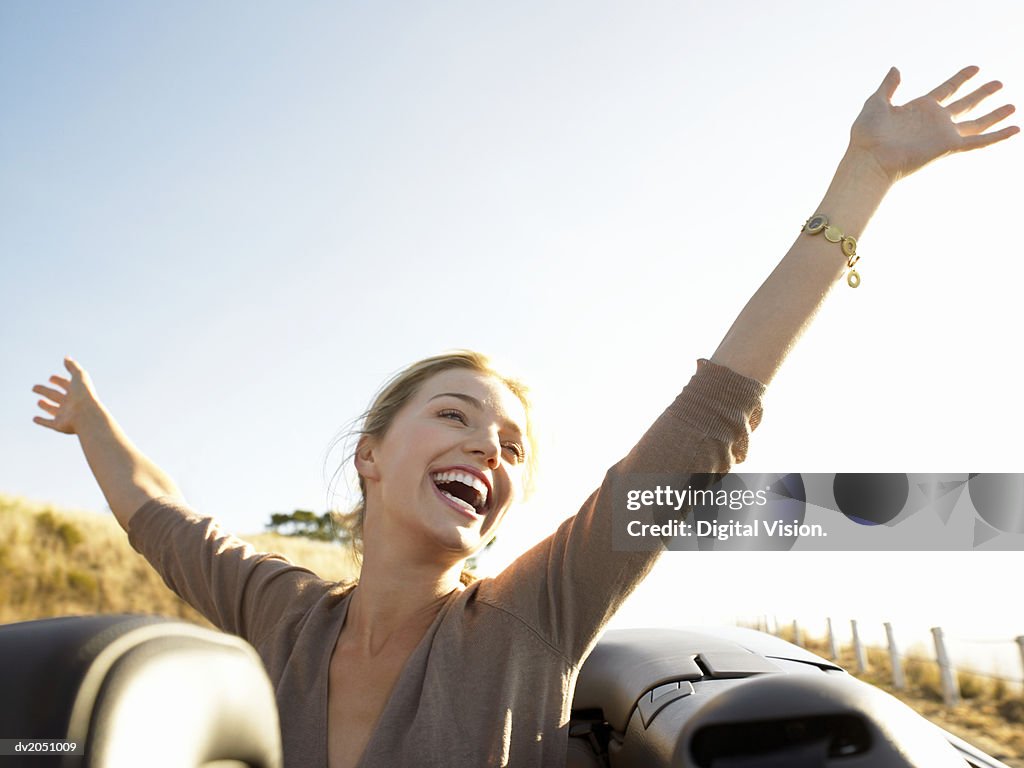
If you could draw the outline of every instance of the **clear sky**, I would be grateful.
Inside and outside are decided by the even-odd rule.
[[[896,102],[918,96],[969,63],[1007,85],[992,107],[1011,100],[1024,108],[1021,2],[879,2],[450,2],[114,3],[0,3],[0,491],[100,511],[105,505],[74,440],[35,427],[33,385],[57,370],[64,353],[79,359],[130,436],[175,478],[193,503],[241,532],[259,530],[271,512],[325,508],[330,443],[389,374],[410,361],[453,347],[480,348],[526,378],[537,395],[544,461],[538,497],[507,525],[491,568],[543,535],[577,506],[678,391],[789,245],[826,188],[859,107],[893,64],[904,74]],[[774,383],[744,471],[1023,471],[1019,385],[1021,165],[1024,141],[1018,138],[983,152],[937,162],[897,187],[860,241],[862,287],[840,287]],[[925,604],[960,619],[981,617],[978,596],[1020,573],[1020,555],[861,556],[815,561],[790,553],[765,564],[707,553],[668,556],[636,600],[636,622],[675,621],[674,594],[687,591],[688,622],[762,612],[837,612]],[[789,587],[825,572],[808,600]],[[899,588],[873,579],[878,571],[907,573]]]

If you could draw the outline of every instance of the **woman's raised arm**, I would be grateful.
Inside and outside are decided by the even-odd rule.
[[[978,67],[967,67],[925,95],[897,108],[891,101],[900,80],[898,70],[891,69],[876,92],[868,98],[851,131],[851,141],[829,188],[816,211],[807,214],[822,214],[837,230],[813,236],[803,231],[787,254],[746,305],[712,357],[712,361],[768,385],[785,358],[814,317],[831,288],[850,268],[850,243],[833,241],[839,233],[858,239],[889,188],[897,181],[943,155],[984,147],[1014,135],[1020,129],[1012,126],[985,133],[1015,111],[1013,105],[1005,105],[974,120],[954,122],[1001,88],[995,80],[954,101],[949,101],[968,80],[978,73]]]
[[[172,480],[157,466],[138,450],[97,397],[89,374],[72,358],[65,358],[64,363],[71,379],[55,375],[48,380],[52,386],[36,385],[32,391],[46,398],[38,401],[39,407],[50,415],[50,419],[37,415],[32,421],[42,426],[67,434],[76,434],[89,465],[116,519],[127,532],[132,515],[150,499],[165,496],[181,496],[180,492]]]

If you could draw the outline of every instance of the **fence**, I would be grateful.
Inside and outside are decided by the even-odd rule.
[[[881,658],[886,659],[892,687],[902,692],[907,689],[907,671],[910,664],[931,664],[937,668],[942,700],[947,707],[954,707],[967,695],[976,695],[974,687],[967,691],[964,686],[974,686],[976,679],[989,679],[997,686],[1010,687],[1024,687],[1024,635],[1008,640],[973,640],[961,638],[949,639],[942,627],[931,627],[931,644],[934,649],[934,657],[906,652],[899,647],[896,638],[897,634],[892,623],[884,622],[886,643],[884,650],[874,645],[870,648],[881,652]],[[1016,646],[1018,662],[1022,671],[1022,677],[1013,677],[999,673],[984,672],[966,665],[954,664],[949,651],[950,642],[963,644]],[[817,642],[809,642],[806,628],[796,620],[782,626],[774,617],[760,616],[754,622],[746,621],[739,623],[780,636],[804,647],[814,645],[812,649],[834,660],[839,660],[842,648],[832,618],[825,619],[825,638]],[[849,650],[856,673],[863,674],[871,671],[867,644],[862,641],[862,626],[854,618],[850,623],[850,639]]]

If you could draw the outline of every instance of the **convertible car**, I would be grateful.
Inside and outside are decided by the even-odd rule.
[[[773,636],[741,628],[621,630],[607,632],[580,672],[569,731],[567,765],[571,768],[899,768],[994,768],[1007,766],[925,720],[891,696],[852,677],[832,663]],[[119,615],[47,619],[0,626],[0,746],[0,766],[115,768],[279,768],[282,764],[278,720],[272,687],[254,650],[240,639],[181,622],[152,617]]]

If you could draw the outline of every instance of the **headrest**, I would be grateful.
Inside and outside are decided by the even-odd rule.
[[[65,739],[83,744],[89,768],[160,767],[193,768],[218,760],[234,760],[255,768],[281,767],[281,740],[273,688],[255,650],[241,639],[182,622],[146,616],[116,615],[47,619],[0,626],[0,708],[0,727],[10,738]],[[59,765],[82,765],[82,758],[74,756]],[[32,758],[32,765],[43,768],[43,758]]]

